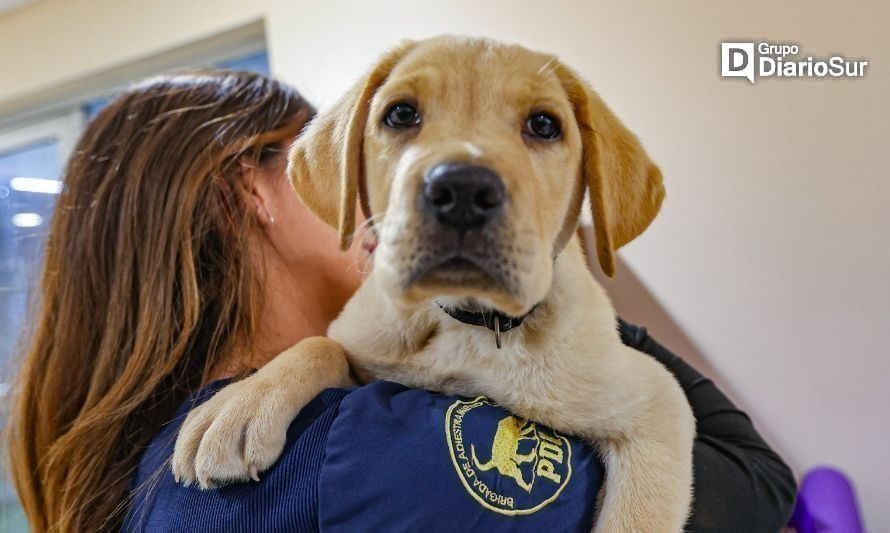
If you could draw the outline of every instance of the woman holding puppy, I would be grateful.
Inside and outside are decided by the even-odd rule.
[[[291,426],[283,457],[256,482],[207,491],[177,485],[167,464],[179,425],[190,407],[302,339],[323,334],[359,284],[367,253],[358,246],[339,253],[336,232],[310,214],[293,192],[285,175],[285,148],[315,112],[293,89],[255,73],[206,71],[153,78],[124,92],[87,127],[69,162],[47,246],[37,319],[18,385],[10,428],[10,447],[14,480],[34,531],[165,530],[227,530],[298,531],[324,529],[464,530],[585,529],[593,518],[589,495],[598,489],[603,470],[591,451],[574,442],[572,464],[548,466],[538,485],[531,486],[520,468],[519,481],[487,471],[490,501],[477,501],[460,482],[444,447],[441,415],[454,400],[385,383],[326,391],[303,410]],[[754,430],[749,421],[706,378],[652,340],[643,329],[621,323],[623,342],[657,358],[677,376],[699,420],[699,437],[695,446],[696,498],[689,528],[696,531],[774,531],[788,519],[795,486],[787,467]]]

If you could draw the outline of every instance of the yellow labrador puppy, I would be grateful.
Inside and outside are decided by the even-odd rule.
[[[330,328],[328,338],[310,338],[282,354],[251,377],[229,386],[189,415],[178,437],[172,466],[178,479],[207,486],[255,477],[281,455],[289,422],[322,389],[348,383],[350,365],[360,380],[384,379],[448,394],[488,397],[521,417],[588,440],[600,453],[608,473],[594,531],[623,532],[674,532],[682,529],[690,505],[695,421],[683,393],[671,374],[653,359],[621,344],[614,310],[606,294],[589,273],[577,235],[584,194],[590,198],[599,264],[611,276],[614,250],[640,234],[658,212],[664,193],[661,175],[636,138],[577,75],[552,56],[485,39],[442,37],[404,44],[389,52],[329,111],[316,118],[290,151],[290,175],[300,197],[318,216],[339,229],[343,247],[350,243],[358,202],[372,223],[377,243],[373,271]]]

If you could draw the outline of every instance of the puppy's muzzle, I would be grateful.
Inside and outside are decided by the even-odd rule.
[[[434,166],[424,177],[424,184],[420,200],[421,210],[434,218],[440,224],[457,231],[461,235],[471,230],[482,228],[496,218],[503,211],[506,194],[504,185],[498,174],[488,167],[456,163],[447,163]]]

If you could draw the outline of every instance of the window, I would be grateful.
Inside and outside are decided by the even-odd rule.
[[[51,117],[46,117],[25,127],[10,128],[0,132],[0,366],[0,396],[5,406],[10,384],[20,358],[23,334],[27,335],[26,319],[29,306],[40,272],[42,251],[57,196],[61,189],[61,176],[64,164],[84,125],[100,111],[112,97],[113,91],[109,91],[103,96],[89,99]],[[3,474],[0,478],[0,532],[28,531],[27,524],[17,501],[14,490]],[[255,48],[251,51],[211,61],[210,66],[268,73],[268,57],[265,50]],[[0,426],[6,426],[5,417],[0,422]]]
[[[5,404],[11,378],[18,360],[26,311],[38,275],[42,248],[48,222],[51,217],[56,197],[61,184],[58,180],[65,155],[69,152],[82,125],[82,118],[76,114],[67,114],[0,134],[0,362],[2,369],[0,376],[0,394]],[[0,531],[26,531],[26,523],[11,486],[3,480],[0,484]]]

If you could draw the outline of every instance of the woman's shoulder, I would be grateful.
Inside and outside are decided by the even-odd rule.
[[[319,515],[322,530],[473,530],[483,527],[489,531],[518,531],[544,528],[565,531],[588,531],[593,521],[593,509],[604,471],[591,448],[549,429],[518,418],[484,398],[464,398],[442,395],[389,382],[379,382],[355,390],[341,400],[337,415],[330,428],[324,464],[319,478]]]
[[[262,475],[259,483],[240,483],[209,490],[183,486],[174,481],[169,462],[179,428],[189,410],[211,398],[226,383],[220,382],[205,388],[184,404],[171,422],[155,437],[142,457],[132,488],[129,508],[123,531],[187,531],[191,533],[205,531],[313,531],[318,529],[318,480],[330,428],[337,415],[340,402],[351,390],[337,389],[326,390],[303,409],[288,429],[286,446],[278,462]]]
[[[603,471],[591,449],[558,433],[514,417],[488,400],[449,397],[388,382],[376,382],[359,388],[327,390],[305,407],[290,426],[285,450],[277,463],[260,477],[260,483],[237,484],[206,492],[174,483],[168,462],[177,430],[186,410],[154,440],[143,461],[125,529],[143,531],[165,530],[202,531],[225,529],[275,531],[352,530],[452,530],[456,527],[511,531],[557,526],[558,530],[587,530],[592,522],[593,506]]]

